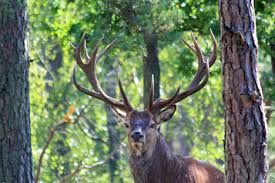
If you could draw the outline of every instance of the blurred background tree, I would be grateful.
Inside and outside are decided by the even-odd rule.
[[[117,124],[109,110],[102,102],[90,98],[77,91],[71,82],[71,76],[74,63],[73,52],[69,44],[77,44],[83,32],[87,33],[88,47],[91,51],[99,39],[104,36],[102,47],[116,38],[120,41],[108,55],[102,59],[97,68],[99,80],[108,94],[119,98],[115,72],[115,68],[119,68],[121,79],[131,102],[135,107],[142,109],[147,97],[148,83],[153,73],[156,81],[155,95],[164,98],[171,95],[180,83],[183,89],[188,86],[196,69],[196,58],[182,43],[182,38],[190,42],[190,32],[193,32],[204,49],[204,53],[210,54],[210,27],[219,41],[219,30],[218,6],[216,1],[195,0],[188,0],[166,1],[162,0],[150,1],[143,1],[110,0],[106,1],[54,0],[50,1],[30,0],[28,9],[30,16],[30,57],[33,61],[30,66],[30,84],[32,139],[34,163],[37,171],[39,156],[47,140],[50,129],[61,121],[68,121],[67,125],[59,127],[44,155],[40,178],[41,182],[57,182],[75,173],[69,182],[132,182],[127,162],[127,149],[124,137],[124,127]],[[193,156],[199,159],[210,162],[223,169],[224,165],[223,144],[224,131],[223,120],[223,109],[221,97],[221,84],[220,63],[218,59],[211,71],[209,83],[206,87],[195,95],[180,103],[175,117],[168,123],[162,126],[162,132],[175,153]],[[260,52],[259,59],[259,67],[266,99],[271,109],[274,108],[275,93],[274,72],[272,76],[271,62],[274,58],[274,31],[273,27],[275,7],[271,1],[256,2],[256,14]],[[269,159],[275,158],[275,136],[270,132],[269,145]],[[78,72],[77,76],[82,85],[90,88],[84,75]],[[269,116],[269,123],[270,131],[274,130],[274,114]],[[74,108],[75,112],[69,113],[70,108]],[[76,171],[81,167],[81,171]]]

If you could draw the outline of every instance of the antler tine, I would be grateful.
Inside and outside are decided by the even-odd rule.
[[[194,78],[191,83],[189,87],[189,89],[195,87],[199,82],[205,74],[205,69],[204,71],[205,67],[204,69],[205,62],[204,57],[200,48],[193,34],[191,34],[193,41],[193,42],[195,46],[195,54],[197,55],[198,59],[198,71],[196,73]]]
[[[199,81],[195,81],[199,83],[201,84],[195,85],[197,86],[192,87],[185,91],[179,94],[175,100],[174,99],[174,103],[176,103],[182,100],[196,92],[203,88],[207,83],[209,78],[209,66],[208,62],[205,63],[206,67],[205,66],[206,70],[206,74],[204,79],[201,83],[200,83],[201,80]],[[194,77],[193,81],[198,78]]]
[[[124,102],[129,111],[133,110],[133,108],[129,102],[127,97],[122,86],[122,84],[120,79],[118,76],[118,82],[121,95]]]
[[[118,101],[117,101],[110,97],[106,94],[105,93],[101,88],[99,88],[99,92],[101,96],[103,99],[103,101],[112,106],[118,107],[119,108],[124,111],[128,112],[132,110],[132,108],[130,108],[130,107],[126,105],[125,101],[122,102],[122,103]]]
[[[215,63],[217,56],[217,49],[218,45],[217,47],[217,42],[213,33],[210,27],[210,31],[213,47],[213,49],[211,54],[209,58],[209,67],[210,67]]]
[[[187,45],[196,55],[196,49],[183,39],[182,40],[185,45]]]
[[[87,42],[85,38],[83,47],[84,51],[84,53],[87,63],[90,59],[90,57],[87,50]]]
[[[101,37],[97,44],[96,45],[93,51],[91,59],[90,59],[93,65],[97,64],[96,63],[96,60],[98,49],[100,45],[100,44],[102,41],[104,37]]]
[[[210,67],[215,63],[217,56],[217,43],[214,35],[211,28],[209,29],[210,31],[210,33],[213,45],[213,49],[211,54],[209,58],[208,57],[209,61],[209,67]],[[183,39],[182,40],[183,42],[190,50],[191,48],[192,52],[196,54],[196,50],[194,46],[192,46],[187,42]]]
[[[199,65],[200,69],[203,64],[204,66],[205,60],[204,62],[204,57],[200,48],[198,44],[196,39],[195,38],[193,34],[191,34],[191,38],[192,37],[195,48],[195,54],[196,54],[198,58]]]
[[[176,99],[180,91],[180,86],[179,86],[176,91],[174,95],[171,97],[165,100],[158,100],[154,101],[153,105],[152,109],[153,107],[152,111],[157,111],[163,108],[168,107],[174,104],[176,102],[174,102]]]
[[[103,55],[107,53],[107,51],[108,51],[112,48],[115,43],[117,43],[117,42],[116,38],[115,40],[113,40],[110,44],[106,46],[104,50],[100,52],[98,56],[96,58],[95,62],[97,63]]]
[[[101,51],[97,57],[97,54],[99,46],[102,41],[104,37],[102,37],[98,42],[96,46],[93,51],[92,58],[90,60],[91,64],[91,68],[92,72],[90,72],[91,84],[93,87],[95,91],[99,92],[101,91],[104,95],[104,93],[97,79],[95,71],[96,65],[100,58],[110,50],[116,42],[116,40],[114,40],[108,45],[105,48],[102,52]],[[106,97],[112,100],[111,98],[106,95]]]
[[[199,64],[198,65],[198,69],[190,85],[187,90],[179,94],[175,100],[174,99],[174,103],[176,103],[180,101],[198,91],[205,86],[208,80],[209,74],[209,64],[208,62],[204,60],[204,57],[200,48],[196,40],[192,34],[192,37],[198,59]],[[205,77],[203,81],[201,83],[201,79],[202,79],[205,74]]]
[[[83,93],[91,96],[101,100],[103,99],[98,92],[91,91],[83,87],[79,84],[78,83],[75,76],[76,70],[76,65],[75,65],[73,70],[73,74],[72,77],[73,83],[77,89]]]
[[[150,111],[154,110],[153,109],[154,95],[154,75],[152,75],[151,81],[150,94],[149,92],[148,105],[147,110]]]
[[[94,91],[91,91],[83,87],[77,83],[75,75],[75,69],[74,67],[73,76],[73,82],[77,89],[86,94],[101,100],[112,106],[119,108],[122,110],[127,111],[132,110],[128,107],[132,107],[129,104],[128,100],[126,101],[118,101],[115,99],[107,95],[101,88],[97,78],[95,70],[97,61],[114,45],[115,41],[111,42],[100,54],[101,55],[97,56],[98,49],[103,37],[99,40],[94,49],[91,58],[89,57],[87,49],[86,44],[85,34],[83,34],[81,39],[80,42],[77,47],[74,47],[75,51],[75,56],[77,64],[79,65],[82,70],[86,75]],[[81,49],[84,49],[84,53],[87,60],[87,64],[83,62],[81,56]]]
[[[102,87],[97,88],[99,89],[98,93],[99,92],[101,96],[107,104],[112,105],[110,106],[115,106],[127,112],[132,111],[133,109],[127,98],[122,86],[120,79],[118,78],[119,87],[121,95],[123,99],[123,104],[120,103],[122,102],[114,101],[114,99],[108,96],[101,88]]]
[[[79,65],[82,70],[87,76],[90,83],[95,91],[95,92],[99,92],[99,89],[100,87],[95,74],[95,60],[100,43],[101,42],[103,38],[100,39],[96,45],[93,51],[91,59],[90,57],[89,57],[86,45],[85,32],[82,36],[80,41],[77,47],[73,48],[75,49],[75,56],[77,64]],[[87,60],[87,61],[85,64],[82,60],[81,55],[81,49],[84,48],[84,53]]]
[[[83,68],[85,64],[84,63],[82,60],[81,55],[81,48],[85,39],[85,33],[84,33],[81,38],[80,42],[79,42],[78,46],[75,47],[73,44],[72,46],[75,52],[75,56],[77,64],[82,68]]]
[[[213,47],[212,52],[209,58],[205,59],[208,60],[209,66],[210,67],[215,63],[217,56],[217,43],[214,35],[210,27],[210,31]],[[200,63],[202,62],[199,62],[199,67],[203,69],[203,71],[196,74],[194,81],[194,82],[191,83],[189,87],[190,88],[194,87],[194,86],[199,83],[195,83],[195,81],[197,81],[201,79],[202,79],[202,78],[205,74],[205,68],[200,65],[205,65]],[[196,54],[197,54],[196,49],[194,46],[192,46],[189,44],[184,40],[182,40],[184,44],[188,47]],[[192,38],[194,42],[193,35],[192,37]]]
[[[193,34],[191,34],[195,48],[196,53],[198,60],[198,69],[190,85],[187,90],[179,94],[175,100],[174,99],[174,103],[176,103],[180,101],[198,91],[205,86],[208,80],[209,74],[209,64],[208,62],[204,60],[204,57],[200,48]],[[205,77],[203,81],[201,83],[201,79],[202,79],[205,74]]]
[[[155,101],[154,104],[153,108],[157,108],[159,109],[163,108],[168,107],[180,101],[198,91],[205,86],[208,81],[209,75],[209,73],[210,61],[212,65],[213,65],[216,59],[217,53],[217,44],[214,36],[211,30],[210,29],[213,46],[213,50],[210,57],[209,62],[205,60],[200,47],[197,42],[197,41],[193,35],[192,33],[191,35],[193,40],[194,46],[189,45],[186,41],[182,41],[197,55],[198,61],[198,69],[190,85],[187,90],[176,95],[167,100],[163,100]],[[203,76],[205,78],[202,80]],[[173,98],[173,100],[170,99]]]
[[[195,76],[189,87],[190,90],[193,86],[194,87],[199,84],[199,83],[204,76],[206,72],[204,65],[206,65],[201,62],[205,62],[204,59],[203,60],[203,61],[199,59],[198,70],[198,71]],[[215,38],[211,29],[210,28],[210,32],[213,45],[213,49],[211,54],[210,56],[210,60],[209,58],[205,59],[208,60],[209,66],[210,67],[215,63],[217,56],[217,43]],[[193,41],[195,45],[195,48],[199,50],[201,50],[200,49],[196,40],[193,37]],[[198,51],[201,53],[202,57],[202,58],[204,58],[201,51]],[[197,55],[197,52],[196,53]]]

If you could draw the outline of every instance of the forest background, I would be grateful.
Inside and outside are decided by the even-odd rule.
[[[65,179],[72,182],[133,182],[127,162],[127,144],[124,131],[124,126],[117,124],[108,107],[98,100],[90,98],[76,90],[71,81],[72,72],[75,61],[71,44],[77,44],[82,34],[87,32],[88,48],[92,49],[100,38],[104,36],[103,45],[108,45],[114,38],[119,40],[108,56],[103,58],[97,67],[99,80],[109,95],[115,96],[118,91],[116,76],[116,71],[120,69],[120,76],[131,103],[137,108],[142,109],[144,104],[143,65],[148,49],[148,43],[145,39],[143,29],[156,35],[153,45],[157,47],[157,52],[160,69],[160,86],[159,91],[162,98],[169,96],[180,83],[181,88],[186,88],[191,81],[196,69],[196,58],[182,42],[182,38],[191,43],[191,31],[195,34],[205,53],[210,53],[211,44],[209,31],[210,27],[219,41],[219,30],[218,3],[214,0],[141,1],[111,0],[100,1],[84,0],[54,0],[48,1],[28,0],[29,28],[30,74],[31,128],[34,169],[35,175],[40,169],[39,178],[41,182],[58,182]],[[173,119],[162,126],[161,131],[175,153],[187,155],[209,162],[222,169],[224,168],[224,154],[223,150],[224,128],[222,93],[221,63],[219,58],[211,69],[210,78],[207,86],[198,93],[178,104],[178,109]],[[269,129],[268,158],[273,166],[270,170],[270,182],[275,180],[275,117],[269,109],[275,107],[275,40],[274,19],[275,5],[271,0],[255,1],[257,25],[257,34],[259,42],[259,68],[267,109],[267,114]],[[79,81],[89,89],[88,83],[84,75],[78,72],[77,76]]]

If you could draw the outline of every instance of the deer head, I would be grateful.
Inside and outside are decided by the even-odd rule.
[[[156,137],[160,136],[158,129],[160,124],[171,119],[176,110],[176,103],[195,93],[205,86],[208,80],[209,74],[209,69],[214,63],[216,59],[217,45],[215,38],[211,30],[210,29],[213,45],[213,49],[209,58],[204,57],[200,48],[194,36],[192,35],[194,46],[189,45],[187,42],[183,41],[197,56],[198,60],[198,69],[189,87],[185,91],[181,92],[179,86],[174,95],[167,99],[160,99],[154,100],[154,81],[152,79],[148,105],[145,110],[141,111],[135,110],[130,103],[125,93],[120,80],[118,76],[118,83],[122,100],[117,100],[107,95],[102,89],[97,79],[95,69],[97,63],[102,56],[107,53],[107,51],[111,49],[116,41],[111,42],[109,45],[98,54],[99,45],[102,39],[96,45],[91,56],[89,56],[86,46],[86,42],[85,35],[83,35],[77,47],[74,47],[76,61],[78,65],[86,75],[93,89],[94,90],[88,90],[77,83],[75,75],[76,67],[74,67],[73,76],[73,82],[77,89],[82,92],[109,104],[118,121],[124,123],[128,137],[129,147],[130,151],[135,155],[140,156],[145,153],[152,153],[152,150],[156,142]],[[85,63],[82,61],[81,50],[83,50],[84,56],[87,62]]]

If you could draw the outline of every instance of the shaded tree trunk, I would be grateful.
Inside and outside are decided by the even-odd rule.
[[[30,133],[30,122],[29,99],[29,92],[28,71],[29,63],[27,57],[26,32],[27,26],[26,0],[18,1],[1,0],[0,3],[0,81],[0,182],[11,183],[28,183],[33,181],[32,168],[31,140]]]
[[[63,158],[70,153],[70,148],[64,141],[67,137],[67,130],[66,126],[64,126],[56,130],[64,133],[60,133],[61,138],[56,141],[54,145],[56,150],[54,153],[57,153],[59,168],[55,169],[55,173],[57,176],[61,176],[62,178],[70,174],[71,172],[70,166],[70,162],[62,162]],[[62,67],[63,61],[63,51],[61,47],[58,45],[56,45],[51,48],[50,56],[55,55],[54,59],[52,59],[46,55],[43,57],[48,59],[46,59],[47,62],[47,66],[49,63],[50,68],[45,77],[46,81],[47,79],[46,86],[46,91],[50,94],[51,94],[52,88],[50,84],[49,86],[49,82],[56,82],[59,80],[59,76],[58,69]],[[62,168],[59,167],[61,166]]]
[[[272,67],[272,73],[275,73],[275,52],[274,54],[275,48],[275,43],[271,43],[271,49],[272,53],[271,57]]]
[[[192,150],[193,143],[189,144],[187,143],[187,139],[191,138],[186,135],[182,134],[178,136],[177,137],[178,141],[179,139],[180,145],[180,150],[181,154],[185,156],[189,156],[190,154],[191,148]],[[184,112],[183,107],[182,105],[178,105],[178,109],[180,116],[181,119],[180,120],[181,122],[179,131],[183,131],[184,129],[185,127],[186,129],[186,124],[187,122],[191,123],[193,122],[189,119],[188,118],[186,113]]]
[[[271,116],[274,111],[274,109],[272,109],[272,102],[273,104],[272,100],[267,100],[265,104],[270,108],[266,110],[266,115],[267,123],[269,124],[271,117]],[[275,75],[275,53],[274,55],[275,51],[274,53],[275,49],[275,43],[271,43],[271,52],[272,50],[271,58],[272,72],[274,78]]]
[[[57,44],[51,48],[50,51],[49,55],[46,54],[46,46],[42,45],[41,53],[42,57],[39,64],[44,68],[47,70],[46,76],[45,77],[46,85],[45,87],[50,96],[53,89],[53,87],[48,83],[58,82],[59,78],[59,74],[58,71],[61,67],[63,63],[63,51],[61,47]],[[70,162],[64,162],[64,158],[70,151],[70,147],[65,144],[63,140],[67,138],[66,127],[67,126],[63,126],[59,128],[56,130],[64,133],[60,133],[61,138],[57,140],[54,144],[55,148],[55,151],[51,152],[51,156],[57,156],[58,168],[53,169],[53,174],[58,177],[65,177],[65,176],[70,174]],[[57,106],[59,103],[51,101],[53,97],[49,97],[48,102],[47,101],[46,108],[48,103],[52,103]]]
[[[70,153],[70,147],[64,142],[67,137],[66,128],[66,126],[62,126],[61,128],[56,131],[63,131],[63,133],[60,133],[60,135],[62,139],[58,139],[55,143],[54,146],[55,146],[55,150],[52,155],[54,156],[56,152],[57,156],[57,163],[59,166],[54,171],[56,172],[54,172],[59,178],[59,176],[63,178],[64,177],[70,174],[71,172],[70,168],[70,164],[69,160],[68,160],[64,162],[64,157]],[[63,168],[60,168],[61,167]]]
[[[154,32],[152,33],[145,30],[144,30],[143,34],[144,38],[144,42],[146,47],[146,55],[144,56],[143,63],[144,84],[144,106],[146,107],[148,103],[149,90],[150,90],[152,75],[154,75],[154,99],[156,99],[160,97],[160,93],[159,89],[160,83],[160,69],[158,57],[158,47],[157,49],[158,43],[158,38],[156,33]]]
[[[109,148],[109,153],[111,154],[118,146],[120,142],[120,136],[119,132],[116,128],[117,123],[114,115],[111,110],[109,105],[105,105],[107,117],[108,140]],[[115,70],[112,66],[111,64],[106,64],[107,68],[106,70],[111,71],[106,76],[106,85],[105,90],[107,94],[108,95],[114,98],[116,98],[116,91],[117,83]],[[119,152],[116,152],[113,157],[113,158],[109,160],[109,165],[110,183],[119,182],[123,182],[122,178],[118,175],[119,171],[118,163],[120,156],[119,157]],[[112,63],[107,61],[106,61],[103,63]]]
[[[266,155],[267,151],[267,126],[264,115],[264,108],[262,91],[259,79],[257,67],[257,62],[258,46],[256,34],[256,25],[255,21],[253,0],[232,1],[224,0],[219,0],[220,22],[222,50],[221,55],[223,71],[223,96],[225,112],[225,158],[226,164],[225,168],[226,178],[226,182],[233,183],[244,183],[267,182],[267,177],[268,167]]]

